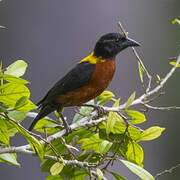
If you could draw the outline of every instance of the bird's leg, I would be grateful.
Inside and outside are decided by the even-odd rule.
[[[98,105],[86,104],[84,104],[80,106],[84,106],[91,107],[95,110],[97,110],[98,114],[99,117],[101,115],[104,114],[104,112],[105,112],[103,107]]]
[[[63,124],[64,126],[66,131],[65,136],[66,136],[71,133],[72,133],[72,129],[71,128],[63,116],[61,112],[58,112],[60,116],[61,120],[62,118]]]

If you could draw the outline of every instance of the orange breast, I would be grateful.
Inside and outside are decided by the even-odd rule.
[[[99,95],[107,88],[113,77],[116,67],[115,62],[113,59],[109,59],[109,60],[104,61],[106,62],[97,63],[89,84],[85,86],[75,90],[76,91],[70,92],[68,93],[59,97],[58,102],[62,103],[65,106],[75,106],[80,105],[92,99],[93,99]]]

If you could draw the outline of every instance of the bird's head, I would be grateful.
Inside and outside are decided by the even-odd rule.
[[[131,39],[126,37],[123,35],[119,33],[109,33],[104,35],[97,41],[97,42],[94,49],[94,55],[98,57],[107,58],[115,58],[116,55],[121,51],[128,47],[135,46],[139,46],[141,45],[137,42]]]

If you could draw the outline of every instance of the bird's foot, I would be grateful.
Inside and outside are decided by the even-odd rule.
[[[94,105],[94,110],[97,110],[98,116],[100,116],[105,113],[105,111],[103,107],[98,105]]]
[[[65,129],[66,131],[64,135],[67,136],[71,133],[72,133],[72,130],[70,126],[69,126],[65,127]]]
[[[59,114],[63,122],[65,130],[66,131],[64,135],[66,136],[71,133],[72,133],[72,129],[71,128],[64,117],[63,116],[59,111]]]
[[[87,104],[83,104],[83,106],[91,107],[95,110],[97,111],[98,115],[99,116],[100,116],[105,113],[105,111],[103,107],[98,105]]]

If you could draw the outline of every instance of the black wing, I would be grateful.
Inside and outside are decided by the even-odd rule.
[[[95,64],[92,64],[88,62],[83,62],[78,64],[75,67],[61,79],[52,87],[46,95],[37,105],[49,103],[55,100],[57,96],[65,94],[86,85],[90,82],[93,71],[94,73],[95,68]]]

